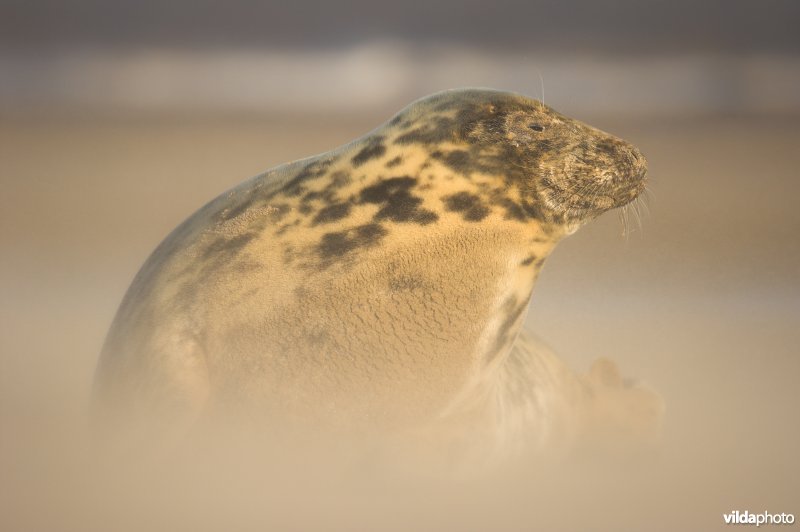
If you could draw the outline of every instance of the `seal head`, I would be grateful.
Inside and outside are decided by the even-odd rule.
[[[398,142],[433,144],[451,142],[459,148],[451,150],[437,150],[432,153],[453,169],[465,173],[481,172],[504,176],[508,185],[518,187],[522,192],[527,213],[545,222],[566,227],[568,233],[608,210],[625,205],[636,197],[645,187],[646,161],[638,149],[629,143],[581,122],[567,117],[538,101],[510,93],[488,90],[448,91],[417,102],[399,114],[394,121],[418,123],[421,116],[428,116],[422,125],[397,138]]]

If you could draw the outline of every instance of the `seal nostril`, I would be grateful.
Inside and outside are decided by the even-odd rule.
[[[540,132],[544,131],[544,127],[538,124],[531,124],[530,123],[529,128],[535,131]]]

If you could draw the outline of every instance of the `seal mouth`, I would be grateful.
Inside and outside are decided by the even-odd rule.
[[[646,189],[647,183],[647,167],[643,167],[638,170],[636,174],[627,180],[629,184],[627,194],[627,198],[619,205],[617,207],[624,205],[634,200]]]
[[[636,168],[625,169],[626,171],[587,180],[574,179],[564,182],[548,179],[543,179],[542,196],[545,203],[557,218],[561,217],[567,222],[586,222],[608,211],[623,207],[634,201],[645,190],[647,182],[646,175],[646,167],[638,164]]]

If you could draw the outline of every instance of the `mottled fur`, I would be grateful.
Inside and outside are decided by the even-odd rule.
[[[490,90],[456,90],[418,100],[367,136],[327,153],[270,170],[219,196],[174,230],[147,260],[124,298],[103,349],[96,376],[94,404],[99,417],[124,418],[128,426],[153,426],[156,417],[177,434],[210,410],[244,413],[271,427],[314,426],[333,430],[401,433],[439,424],[454,412],[465,412],[487,424],[478,429],[495,441],[509,440],[523,424],[546,441],[561,416],[547,406],[548,393],[532,402],[525,398],[539,395],[535,355],[523,349],[511,356],[539,269],[557,242],[600,213],[628,203],[644,188],[645,160],[633,146],[522,96]]]

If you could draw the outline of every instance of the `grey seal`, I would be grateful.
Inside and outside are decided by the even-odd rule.
[[[529,424],[533,439],[544,440],[560,417],[546,399],[559,393],[559,382],[579,382],[547,357],[537,360],[537,350],[518,338],[537,275],[556,243],[598,215],[631,202],[646,186],[646,162],[639,150],[627,142],[561,114],[532,98],[495,90],[465,89],[442,92],[416,101],[367,135],[329,152],[273,168],[220,195],[179,225],[147,259],[124,297],[109,332],[96,370],[93,405],[96,418],[123,420],[129,426],[155,426],[178,434],[210,411],[248,412],[247,417],[274,427],[316,427],[337,431],[402,433],[439,425],[476,427],[500,442]]]

